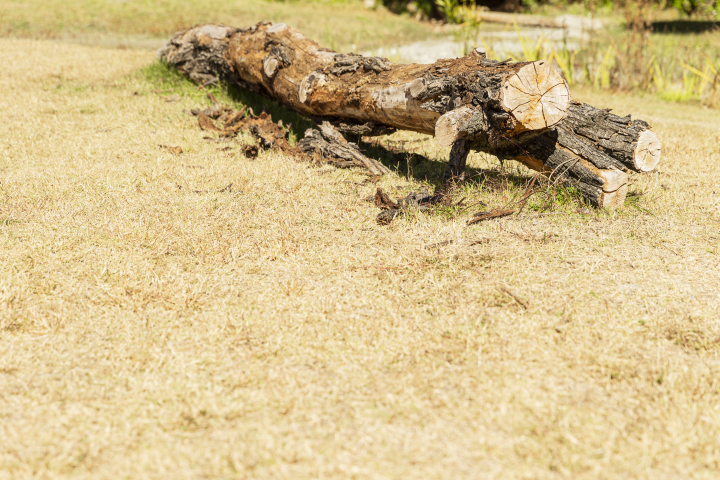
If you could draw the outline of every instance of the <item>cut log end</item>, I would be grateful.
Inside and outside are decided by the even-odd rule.
[[[615,169],[610,170],[599,170],[599,175],[605,182],[602,188],[603,191],[599,200],[599,207],[609,209],[615,209],[623,205],[627,196],[628,186],[628,176],[625,172]]]
[[[599,207],[611,210],[621,207],[624,203],[627,195],[629,185],[625,184],[617,190],[613,192],[603,192],[601,198]]]
[[[606,192],[613,192],[619,190],[622,186],[627,185],[628,181],[628,175],[624,172],[620,170],[616,169],[611,169],[609,170],[599,170],[598,175],[604,180],[603,191]]]
[[[435,137],[438,144],[443,147],[451,147],[458,139],[462,138],[462,133],[461,128],[462,124],[472,116],[474,112],[472,108],[468,107],[463,107],[448,112],[440,117],[435,125]]]
[[[639,136],[633,157],[636,168],[641,172],[648,172],[653,170],[658,164],[661,158],[661,143],[656,134],[649,130],[644,130]]]
[[[554,126],[566,117],[570,106],[570,95],[568,86],[559,73],[547,61],[537,61],[523,67],[508,78],[503,87],[503,105],[510,111],[517,122],[516,133],[529,130],[540,130]]]
[[[263,70],[265,75],[269,78],[273,78],[277,72],[279,68],[279,63],[277,59],[270,57],[263,60]]]

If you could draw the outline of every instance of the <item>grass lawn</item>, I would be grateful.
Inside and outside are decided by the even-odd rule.
[[[0,38],[0,250],[0,478],[208,478],[627,479],[718,478],[720,465],[720,111],[646,98],[573,89],[575,98],[648,120],[663,142],[663,159],[656,173],[632,176],[632,200],[615,212],[586,211],[573,197],[542,216],[529,209],[524,214],[466,226],[472,212],[401,217],[387,227],[375,224],[376,207],[362,199],[376,190],[360,171],[318,167],[266,152],[253,161],[241,155],[239,143],[208,143],[188,110],[207,101],[198,89],[161,73],[150,50],[89,47],[46,40]],[[383,177],[378,185],[397,195],[420,187],[448,155],[431,141],[417,142],[428,161]],[[492,208],[518,192],[519,186],[489,189],[469,187]],[[475,155],[470,161],[475,168],[499,168],[496,159]],[[267,11],[299,9],[295,3],[267,3]],[[158,145],[181,146],[183,153],[176,156]]]

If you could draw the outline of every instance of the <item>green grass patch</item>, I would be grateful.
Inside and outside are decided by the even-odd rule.
[[[189,99],[199,108],[209,107],[212,103],[208,96],[210,92],[221,104],[229,106],[236,110],[240,110],[243,106],[247,106],[257,115],[264,111],[268,112],[274,121],[282,120],[284,126],[291,128],[289,137],[291,144],[303,136],[306,129],[313,127],[313,123],[307,118],[286,108],[277,102],[263,96],[235,86],[222,83],[201,88],[178,72],[174,67],[162,61],[158,60],[142,70],[141,74],[148,85],[148,91],[168,95],[177,95]]]

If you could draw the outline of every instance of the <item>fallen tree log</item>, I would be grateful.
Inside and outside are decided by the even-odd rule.
[[[615,115],[588,105],[571,104],[567,84],[547,62],[500,62],[489,60],[479,51],[455,60],[441,60],[431,65],[399,65],[382,58],[338,53],[323,48],[287,25],[263,22],[246,29],[217,25],[203,25],[175,34],[158,53],[159,57],[196,81],[204,84],[222,79],[276,99],[288,107],[314,119],[318,125],[329,119],[337,131],[357,136],[383,134],[402,129],[434,135],[441,146],[452,146],[445,182],[461,178],[469,151],[476,150],[519,161],[533,169],[574,183],[586,198],[595,206],[611,208],[623,204],[627,188],[627,169],[641,172],[652,170],[660,159],[660,142],[645,122]],[[329,137],[315,133],[305,141],[305,149],[331,150],[319,145]],[[355,152],[335,141],[334,154],[351,158]],[[376,163],[366,167],[375,173],[383,169]]]
[[[325,49],[287,25],[264,22],[245,29],[206,24],[177,34],[158,52],[160,57],[197,81],[205,82],[219,76],[276,99],[288,107],[308,116],[340,118],[357,123],[372,123],[434,135],[438,120],[460,108],[469,115],[465,130],[457,130],[456,136],[489,146],[502,146],[552,127],[566,117],[570,99],[568,88],[561,76],[546,61],[513,63],[490,61],[479,53],[452,60],[440,60],[432,65],[396,64],[382,58],[338,53]]]

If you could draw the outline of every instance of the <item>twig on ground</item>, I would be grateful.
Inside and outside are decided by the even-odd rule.
[[[535,174],[532,178],[529,185],[520,201],[520,206],[518,210],[518,215],[521,213],[524,208],[525,205],[527,200],[533,192],[533,188],[536,181],[539,175],[540,174]]]
[[[479,238],[481,239],[477,239],[470,242],[469,246],[473,246],[483,244],[489,243],[491,239],[487,238]]]
[[[183,153],[183,151],[181,147],[172,146],[164,145],[157,145],[162,149],[166,150],[175,155],[179,155]]]
[[[516,294],[508,288],[504,286],[500,286],[499,289],[500,290],[505,293],[511,297],[520,305],[526,310],[528,310],[529,306],[527,302],[521,298]]]
[[[488,219],[497,218],[507,216],[512,214],[516,211],[513,209],[497,209],[489,212],[481,212],[477,213],[473,219],[467,222],[467,225],[472,225]]]

